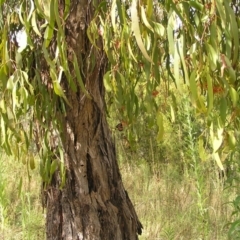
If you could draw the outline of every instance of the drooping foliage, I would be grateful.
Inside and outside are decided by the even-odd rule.
[[[209,134],[213,156],[221,169],[223,169],[221,158],[222,152],[229,153],[236,150],[239,120],[239,67],[239,20],[239,1],[138,1],[134,0],[122,5],[120,1],[112,1],[107,22],[100,19],[103,30],[104,45],[111,66],[105,77],[105,86],[111,97],[115,98],[116,108],[118,109],[120,121],[131,129],[129,137],[131,141],[131,132],[137,132],[136,120],[140,111],[145,111],[147,116],[146,123],[150,127],[157,123],[159,130],[157,139],[161,141],[164,137],[163,121],[169,112],[174,122],[174,114],[178,109],[175,98],[187,87],[189,96],[196,111],[197,117],[204,119],[203,132]],[[172,103],[166,106],[164,99],[170,98]],[[164,95],[160,102],[156,95]],[[203,140],[200,135],[200,145]],[[205,151],[201,146],[199,151]],[[92,24],[97,26],[97,21]],[[108,27],[112,24],[112,28]]]
[[[177,94],[186,88],[198,115],[204,120],[204,131],[209,133],[212,146],[212,153],[220,168],[222,168],[221,153],[235,151],[238,142],[239,126],[239,104],[240,56],[239,52],[240,25],[239,12],[240,4],[239,0],[226,1],[222,0],[209,1],[189,0],[191,1],[115,0],[111,1],[102,1],[99,5],[95,4],[94,19],[88,27],[87,33],[93,48],[97,48],[97,42],[102,39],[109,64],[104,79],[105,88],[118,113],[121,124],[129,129],[129,140],[133,139],[137,132],[136,120],[142,111],[146,112],[146,123],[150,128],[156,123],[159,129],[157,138],[160,142],[164,137],[163,122],[167,112],[171,113],[172,122],[178,108],[176,101]],[[20,157],[23,152],[29,152],[27,161],[30,167],[34,169],[34,146],[30,145],[33,140],[41,157],[41,175],[44,182],[49,183],[52,175],[59,165],[64,183],[63,151],[61,145],[61,119],[65,113],[65,109],[74,106],[70,106],[64,92],[66,88],[76,91],[76,81],[86,96],[90,97],[82,79],[86,71],[91,72],[96,64],[93,53],[87,57],[88,66],[78,66],[76,54],[72,56],[72,62],[68,64],[65,37],[67,29],[65,22],[69,15],[70,0],[66,0],[61,6],[58,0],[7,1],[1,0],[0,5],[1,16],[0,23],[0,49],[1,53],[0,76],[0,130],[1,134],[0,143],[6,152]],[[61,83],[62,76],[66,77],[69,85],[64,87]],[[166,105],[164,99],[171,98],[172,105]],[[164,95],[160,102],[157,96]],[[70,67],[75,69],[74,73],[69,71]],[[52,148],[54,140],[57,149]]]

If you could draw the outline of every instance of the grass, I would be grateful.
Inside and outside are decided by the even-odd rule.
[[[204,178],[204,189],[202,192],[202,202],[200,205],[197,187],[198,184],[193,172],[191,176],[180,176],[177,169],[173,166],[169,165],[162,166],[158,173],[153,175],[149,174],[149,168],[146,163],[142,163],[138,166],[133,166],[126,164],[122,165],[123,180],[126,188],[132,200],[135,204],[136,211],[144,227],[144,231],[140,239],[157,240],[178,240],[182,239],[191,240],[222,240],[227,239],[228,228],[226,227],[231,219],[231,206],[228,204],[229,198],[234,197],[232,190],[224,190],[222,182],[217,178]]]
[[[29,176],[26,166],[14,159],[2,155],[0,159],[0,225],[0,240],[44,240],[44,219],[43,210],[41,206],[40,193],[40,186],[39,184],[40,178],[37,170],[31,171]],[[31,181],[28,180],[30,176]]]
[[[127,152],[123,147],[119,154],[120,167],[124,184],[134,204],[139,217],[144,227],[143,233],[139,240],[227,240],[228,224],[232,219],[231,215],[232,211],[231,205],[227,203],[235,198],[235,190],[232,188],[225,188],[225,183],[218,177],[218,168],[214,165],[214,161],[202,162],[204,161],[196,161],[193,166],[186,172],[182,171],[175,162],[167,162],[161,163],[157,154],[153,151],[154,147],[150,149],[149,158],[154,158],[154,160],[146,161],[140,158],[138,154]],[[39,178],[37,169],[31,172],[31,180],[29,183],[27,167],[13,159],[1,156],[0,168],[0,240],[44,240],[44,216],[41,204]]]

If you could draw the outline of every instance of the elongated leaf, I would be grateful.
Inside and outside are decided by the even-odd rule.
[[[178,89],[181,90],[181,87],[179,73],[179,66],[180,66],[179,62],[180,60],[178,52],[175,50],[174,53],[174,73],[175,83]]]
[[[66,20],[67,16],[68,18],[70,7],[70,0],[65,0],[64,16],[64,20]]]
[[[34,11],[32,15],[31,21],[32,27],[34,31],[37,35],[41,37],[41,34],[38,28],[36,20],[36,12]]]
[[[190,78],[190,82],[188,83],[190,83],[189,88],[190,86],[191,95],[192,93],[193,101],[196,103],[198,100],[198,91],[196,81],[196,71],[194,70],[191,74]]]
[[[175,121],[175,114],[174,109],[172,105],[170,105],[171,118],[171,122],[174,123]]]
[[[104,84],[106,91],[110,91],[108,92],[112,91],[111,77],[110,74],[111,76],[111,71],[108,71],[104,76]]]
[[[127,24],[126,23],[126,17],[125,10],[125,6],[126,5],[122,4],[121,0],[117,0],[116,2],[117,6],[117,12],[119,15],[120,23],[123,25]]]
[[[184,79],[186,84],[189,84],[189,78],[188,71],[185,60],[185,50],[184,52],[185,46],[185,36],[182,35],[180,38],[180,39],[177,44],[177,48],[181,61],[183,67],[182,71],[183,69],[184,75]]]
[[[214,71],[215,70],[217,66],[218,54],[215,50],[211,45],[206,43],[207,54],[209,55],[210,65],[212,71]]]
[[[54,29],[49,25],[45,30],[44,35],[44,40],[45,38],[44,43],[43,47],[44,46],[46,48],[48,47],[53,37],[53,33]]]
[[[49,65],[53,72],[54,70],[55,73],[56,74],[55,64],[54,63],[50,58],[49,54],[45,46],[43,45],[42,49],[45,59]]]
[[[216,0],[216,5],[220,15],[222,23],[221,24],[223,29],[227,28],[226,27],[226,23],[227,23],[225,14],[224,13],[224,9],[222,3],[222,1],[220,0]]]
[[[100,48],[96,45],[96,40],[99,36],[99,35],[96,23],[95,24],[95,20],[92,20],[87,30],[87,35],[90,41],[94,46],[95,47],[98,49]],[[102,28],[103,30],[103,26],[100,26],[100,31],[103,31]],[[104,37],[106,33],[105,34],[105,30],[104,33]]]
[[[207,73],[206,79],[207,77],[207,81],[208,97],[208,114],[211,113],[211,112],[213,108],[213,90],[212,79]]]
[[[137,8],[137,1],[139,0],[134,0],[132,1],[131,10],[131,14],[132,26],[132,30],[136,39],[137,44],[145,58],[150,62],[153,63],[146,50],[144,46],[144,44],[141,35],[140,31],[138,15]]]
[[[219,156],[219,153],[218,152],[214,152],[213,155],[214,159],[215,159],[217,164],[219,168],[223,171],[224,169],[223,165]]]
[[[5,122],[2,116],[0,120],[1,120],[1,137],[0,141],[2,142],[0,142],[2,146],[3,146],[6,141],[7,137],[6,132],[6,130]]]
[[[231,8],[227,2],[226,0],[225,3],[225,7],[226,11],[229,15],[230,16],[230,20],[231,34],[233,38],[233,58],[232,65],[235,65],[236,63],[239,59],[239,50],[240,52],[239,45],[239,27],[236,20],[236,15],[232,8]]]
[[[235,137],[234,131],[228,131],[228,145],[232,150],[235,149],[237,141]]]
[[[149,19],[152,15],[153,11],[153,1],[151,0],[147,0],[147,11],[146,9],[147,17],[149,17]]]
[[[87,97],[91,99],[91,97],[85,87],[82,79],[78,64],[76,55],[74,53],[74,57],[73,62],[74,68],[78,82],[82,90],[86,95]]]
[[[29,154],[29,163],[30,167],[32,170],[35,169],[35,159],[33,154]]]
[[[213,151],[216,152],[218,151],[222,144],[223,140],[223,128],[219,126],[218,127],[217,131],[216,129],[216,134],[212,131],[214,131],[213,129],[213,125],[211,125],[211,134],[213,146]]]
[[[165,29],[163,25],[159,23],[155,22],[153,22],[154,27],[154,31],[158,36],[163,37],[165,33]]]
[[[34,5],[33,0],[28,1],[30,2],[30,8],[29,13],[27,19],[28,22],[30,20],[32,15],[34,11]]]
[[[67,98],[65,94],[64,93],[63,89],[62,88],[57,80],[53,80],[53,87],[54,91],[58,96],[62,97],[69,106],[72,107]],[[52,76],[55,75],[53,71]],[[56,75],[54,78],[56,77],[57,79]]]
[[[167,33],[169,45],[169,53],[173,55],[174,53],[175,46],[174,42],[174,38],[173,33],[175,22],[174,15],[173,13],[171,14],[170,15],[168,20]]]
[[[58,166],[58,160],[56,159],[52,161],[50,169],[50,175],[53,175],[56,170],[57,170]]]
[[[153,28],[152,27],[148,21],[146,16],[144,7],[142,5],[141,7],[141,17],[143,21],[143,22],[147,28],[153,32]]]
[[[58,33],[61,37],[63,40],[64,42],[64,35],[65,35],[62,27],[61,20],[59,14],[58,0],[52,0],[54,3],[53,10],[55,18],[58,28],[57,27]],[[54,25],[54,20],[53,23]],[[53,14],[52,12],[51,14]]]
[[[137,62],[137,61],[132,51],[131,45],[129,40],[127,43],[127,44],[129,52],[134,61]]]
[[[202,4],[197,0],[191,0],[187,2],[189,3],[189,5],[194,8],[200,11],[204,8],[203,4]]]
[[[239,95],[237,91],[232,87],[230,87],[229,91],[233,106],[234,107],[236,107],[238,103],[239,99]]]
[[[116,31],[116,0],[114,0],[112,1],[111,10],[111,19],[114,32]]]

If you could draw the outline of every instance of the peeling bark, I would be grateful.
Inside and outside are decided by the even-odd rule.
[[[66,116],[63,120],[63,130],[62,139],[65,153],[66,175],[67,178],[65,187],[61,190],[58,174],[54,174],[54,177],[47,191],[47,239],[62,239],[70,240],[74,239],[95,240],[129,240],[133,240],[138,239],[138,234],[141,234],[142,225],[139,221],[133,206],[123,185],[116,158],[116,151],[106,119],[104,96],[103,76],[107,62],[102,47],[101,40],[99,40],[99,49],[95,49],[88,40],[86,32],[87,28],[93,16],[93,11],[91,2],[84,0],[81,1],[71,0],[71,12],[66,23],[66,37],[68,45],[68,49],[69,63],[72,59],[72,52],[74,51],[78,57],[79,66],[81,67],[86,88],[92,98],[89,98],[78,88],[77,92],[73,92],[65,82],[66,95],[73,108],[68,107]],[[90,72],[89,61],[90,55],[95,57],[95,65]],[[59,5],[64,8],[63,2]],[[72,76],[75,76],[73,69]]]

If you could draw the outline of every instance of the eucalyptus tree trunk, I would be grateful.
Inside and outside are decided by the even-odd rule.
[[[138,239],[138,234],[141,234],[142,225],[139,221],[133,206],[123,186],[116,158],[116,151],[106,119],[106,114],[104,100],[104,94],[103,77],[107,61],[103,51],[102,43],[100,37],[98,44],[99,49],[94,48],[89,41],[86,33],[88,25],[93,17],[93,10],[92,1],[84,0],[71,0],[70,7],[70,14],[66,22],[66,27],[65,31],[68,48],[68,55],[70,66],[73,59],[73,51],[76,54],[86,88],[89,93],[90,97],[87,97],[79,87],[74,93],[68,85],[67,80],[63,79],[65,92],[71,106],[66,109],[66,115],[63,121],[63,135],[62,139],[65,153],[64,157],[66,166],[66,183],[63,189],[60,189],[60,179],[56,173],[47,192],[47,239],[66,239],[70,240],[75,239],[95,240],[99,239],[104,240]],[[65,6],[60,2],[60,12]],[[75,77],[76,75],[72,68],[72,76]]]

